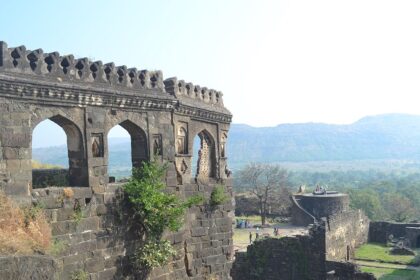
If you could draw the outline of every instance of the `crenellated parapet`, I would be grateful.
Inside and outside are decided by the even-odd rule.
[[[195,100],[205,102],[203,103],[218,105],[223,107],[223,96],[222,92],[192,84],[193,83],[187,83],[183,80],[179,80],[175,77],[164,80],[165,89],[168,93],[178,98],[184,98],[184,97]]]
[[[117,66],[113,63],[108,63],[104,64],[100,61],[93,62],[86,58],[81,58],[77,59],[72,55],[67,55],[61,56],[58,52],[44,53],[42,49],[32,50],[28,50],[23,46],[9,48],[5,42],[0,41],[0,70],[8,72],[19,73],[29,75],[37,75],[49,78],[58,78],[63,80],[78,81],[136,89],[156,89],[164,91],[163,76],[161,71],[138,70],[135,68],[128,68],[125,66]]]
[[[87,58],[76,58],[72,55],[61,55],[57,52],[44,53],[42,49],[28,50],[23,46],[9,48],[5,42],[0,41],[0,94],[12,98],[25,98],[36,99],[40,102],[47,103],[58,103],[63,102],[80,106],[101,106],[122,107],[133,110],[145,110],[151,108],[166,110],[175,110],[178,114],[193,117],[197,119],[206,119],[221,122],[231,122],[231,114],[223,105],[223,94],[219,91],[185,82],[174,77],[165,80],[161,71],[140,70],[123,66],[117,66],[113,63],[103,63],[99,61],[92,61]]]

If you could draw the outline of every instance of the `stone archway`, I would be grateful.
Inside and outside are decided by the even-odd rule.
[[[134,123],[129,120],[126,120],[118,124],[128,132],[130,136],[131,140],[131,159],[133,168],[140,168],[143,161],[149,160],[148,149],[148,143],[146,134],[143,129]]]
[[[197,134],[200,140],[196,169],[197,169],[195,177],[201,179],[210,178],[214,178],[216,174],[216,166],[215,143],[214,139],[211,135],[207,130],[203,130]]]
[[[67,183],[71,186],[84,187],[88,187],[88,176],[87,163],[85,149],[81,130],[74,122],[65,117],[61,115],[55,115],[47,119],[49,119],[63,129],[66,135],[67,139],[67,152],[69,164],[68,173],[69,182]],[[40,123],[42,122],[38,122],[37,125]]]

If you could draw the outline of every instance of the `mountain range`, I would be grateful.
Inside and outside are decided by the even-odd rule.
[[[242,124],[232,124],[229,132],[227,150],[230,166],[236,169],[251,161],[259,162],[278,163],[284,162],[301,163],[328,161],[392,160],[420,160],[420,116],[403,114],[386,114],[365,117],[354,123],[345,125],[317,123],[283,124],[273,127],[254,127]],[[131,167],[129,152],[130,147],[128,138],[109,138],[110,164],[110,169],[126,169]],[[66,146],[60,146],[56,147],[38,148],[33,149],[33,158],[41,162],[67,166]]]

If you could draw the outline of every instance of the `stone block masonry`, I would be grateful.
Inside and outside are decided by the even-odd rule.
[[[186,198],[199,193],[209,199],[212,189],[217,185],[223,185],[228,196],[232,198],[232,185],[225,152],[225,147],[232,115],[223,105],[223,96],[221,92],[185,82],[176,78],[164,79],[161,71],[140,70],[98,61],[92,62],[85,58],[77,59],[70,55],[61,56],[58,52],[45,53],[41,50],[28,50],[23,46],[9,48],[5,42],[0,42],[0,189],[21,204],[39,203],[44,206],[50,220],[54,238],[65,247],[57,256],[50,256],[53,261],[39,260],[30,260],[39,263],[40,273],[55,272],[39,279],[70,279],[73,272],[81,270],[89,273],[90,279],[136,279],[130,265],[133,250],[139,242],[124,223],[124,212],[119,211],[121,195],[119,184],[109,184],[108,165],[108,145],[107,134],[115,125],[120,125],[131,135],[132,167],[140,167],[142,162],[157,154],[158,160],[170,162],[166,178],[168,190]],[[232,204],[230,200],[214,209],[203,206],[193,208],[187,213],[184,227],[179,232],[165,236],[174,244],[178,254],[167,266],[152,271],[148,279],[230,279],[229,273],[232,261]],[[72,188],[75,196],[67,197],[62,188],[48,187],[35,190],[34,183],[42,186],[38,179],[51,173],[32,170],[32,132],[37,125],[48,118],[66,131],[69,169],[57,172],[68,178],[68,187]],[[193,140],[196,135],[200,135],[199,171],[193,178],[192,166]],[[74,211],[76,204],[80,206],[82,215],[76,218]],[[9,257],[16,263],[23,262]]]
[[[311,226],[310,235],[303,235],[294,237],[272,238],[263,239],[255,242],[247,248],[247,252],[240,252],[236,253],[236,259],[231,273],[234,280],[272,280],[276,279],[289,280],[320,280],[325,279],[326,275],[325,256],[325,228],[319,225]]]
[[[231,273],[233,280],[273,280],[277,279],[288,280],[373,280],[377,279],[371,273],[363,273],[358,269],[357,265],[349,262],[328,260],[332,245],[341,246],[341,244],[329,244],[331,239],[327,223],[321,223],[310,226],[309,235],[301,235],[293,237],[273,238],[268,238],[257,241],[248,247],[246,252],[236,252],[236,258]]]
[[[392,235],[394,239],[404,238],[408,239],[412,248],[420,248],[420,223],[403,223],[380,221],[370,222],[369,237],[369,242],[381,243],[385,244],[389,241],[389,237]]]

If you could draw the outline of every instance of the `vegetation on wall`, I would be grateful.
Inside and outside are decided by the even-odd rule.
[[[0,211],[1,215],[0,222],[0,254],[21,254],[46,253],[50,247],[51,241],[51,229],[43,212],[42,208],[34,206],[23,208],[21,208],[13,203],[3,192],[0,192]]]
[[[228,197],[225,193],[225,187],[221,185],[217,185],[212,191],[211,193],[210,200],[210,205],[214,207],[215,206],[220,205],[227,201]]]
[[[78,270],[74,272],[73,272],[71,276],[71,280],[86,280],[90,279],[88,273],[82,270]]]
[[[187,209],[195,205],[203,202],[203,198],[199,196],[194,196],[185,201],[181,199],[176,195],[165,191],[166,186],[163,179],[167,169],[167,165],[158,163],[156,159],[152,161],[143,163],[142,168],[133,170],[133,175],[129,182],[124,186],[124,190],[134,213],[132,221],[137,224],[139,229],[138,233],[143,235],[144,245],[137,251],[136,255],[135,264],[139,267],[146,267],[150,268],[163,266],[174,253],[172,246],[167,240],[162,240],[163,233],[167,230],[174,232],[180,229],[183,223],[183,218]]]

